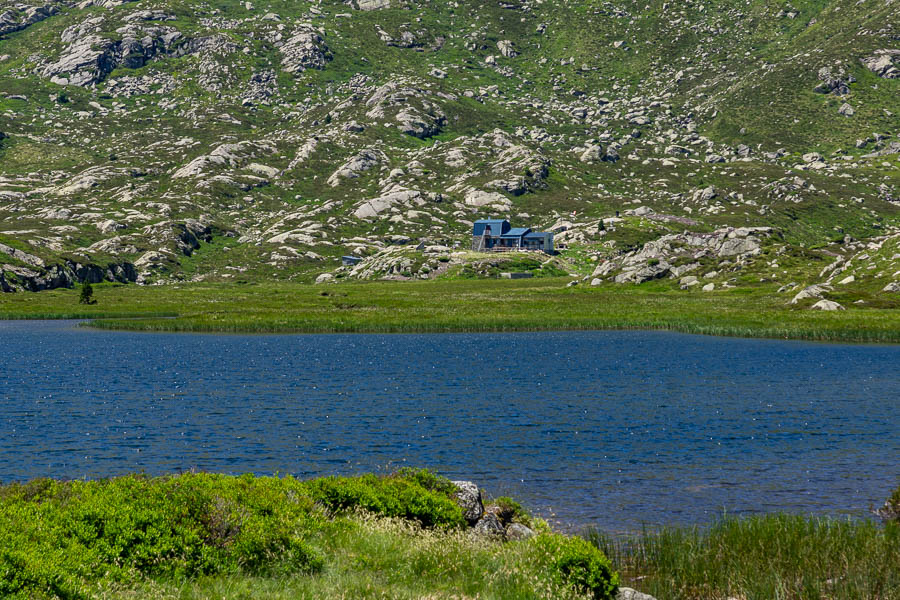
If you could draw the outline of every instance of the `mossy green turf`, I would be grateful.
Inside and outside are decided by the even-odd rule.
[[[226,332],[375,332],[386,333],[421,332],[488,332],[542,330],[638,329],[668,330],[699,334],[863,342],[900,343],[900,310],[892,305],[858,308],[853,302],[865,294],[832,296],[849,307],[845,311],[823,312],[808,310],[809,300],[794,306],[771,285],[709,292],[682,291],[667,281],[650,282],[641,286],[567,286],[568,278],[543,278],[531,280],[461,280],[410,282],[383,282],[313,285],[282,283],[258,284],[185,284],[174,286],[146,286],[103,284],[94,286],[95,305],[78,305],[79,289],[0,296],[0,319],[99,319],[91,322],[94,327],[143,331]]]
[[[62,482],[46,480],[0,486],[0,597],[21,599],[154,598],[421,598],[477,597],[502,599],[611,598],[616,592],[617,578],[604,554],[585,540],[551,532],[544,522],[534,521],[538,534],[525,541],[507,542],[475,536],[465,528],[461,509],[452,498],[452,483],[427,471],[406,469],[389,476],[333,477],[302,481],[293,478],[194,474],[156,478],[134,475],[107,480]]]

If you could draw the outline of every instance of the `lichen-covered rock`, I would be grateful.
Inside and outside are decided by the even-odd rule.
[[[389,8],[391,3],[390,0],[357,0],[356,5],[359,10],[368,11]]]
[[[469,481],[454,481],[452,482],[456,489],[454,496],[463,511],[463,516],[470,525],[476,525],[484,514],[484,509],[481,492],[477,485]]]
[[[528,527],[520,523],[512,523],[506,528],[505,535],[507,540],[512,541],[523,540],[528,539],[536,535],[534,531]]]
[[[797,293],[791,301],[791,304],[796,304],[805,299],[816,299],[821,298],[824,293],[831,290],[831,286],[814,284],[807,287]]]
[[[484,514],[478,522],[474,525],[473,530],[476,534],[491,537],[503,537],[505,534],[505,529],[500,519],[494,514],[489,512]]]
[[[811,307],[813,310],[832,311],[845,310],[843,306],[836,302],[824,299],[817,302]]]
[[[657,600],[652,596],[627,587],[619,587],[615,600]]]
[[[868,69],[880,77],[892,79],[900,78],[900,68],[896,65],[900,64],[900,50],[888,49],[876,50],[873,55],[861,59],[862,64]]]
[[[602,146],[597,144],[589,146],[586,150],[584,150],[580,156],[580,161],[586,163],[601,161],[606,155]]]

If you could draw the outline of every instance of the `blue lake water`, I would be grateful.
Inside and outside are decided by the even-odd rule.
[[[592,524],[615,532],[658,523],[707,523],[718,514],[787,511],[863,515],[900,483],[900,346],[865,346],[705,337],[659,332],[556,332],[505,334],[367,335],[208,335],[105,332],[76,327],[73,322],[0,322],[0,481],[20,481],[36,477],[95,478],[142,470],[154,474],[193,469],[234,473],[287,473],[302,476],[391,470],[404,465],[427,466],[453,478],[473,479],[494,495],[512,495],[549,520],[576,527]]]

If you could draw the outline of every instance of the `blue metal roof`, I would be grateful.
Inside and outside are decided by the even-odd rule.
[[[478,236],[482,235],[487,227],[491,227],[491,236],[498,236],[509,231],[510,225],[508,221],[503,219],[481,219],[473,222],[473,235]]]
[[[530,232],[530,228],[513,228],[501,236],[505,238],[518,238],[524,236]]]
[[[547,235],[553,235],[547,232],[531,232],[527,234],[526,233],[525,238],[540,239],[544,239]]]

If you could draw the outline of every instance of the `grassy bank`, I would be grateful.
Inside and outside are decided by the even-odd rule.
[[[713,335],[863,342],[900,342],[900,309],[890,307],[854,306],[850,297],[844,300],[847,310],[825,313],[787,304],[787,298],[770,287],[748,288],[710,292],[682,291],[663,281],[639,286],[566,287],[567,279],[499,280],[356,283],[320,286],[281,283],[259,284],[189,284],[152,287],[105,285],[95,286],[96,305],[78,305],[78,290],[58,290],[33,294],[0,294],[0,318],[96,318],[95,327],[147,331],[272,332],[419,332],[611,329],[654,329]]]
[[[467,526],[448,481],[424,471],[405,470],[388,477],[322,478],[303,482],[292,478],[191,474],[160,478],[133,476],[92,482],[39,480],[25,484],[0,486],[0,598],[250,598],[489,598],[504,599],[609,598],[616,590],[616,578],[601,552],[584,540],[551,532],[542,521],[529,520],[537,535],[515,542],[475,535]],[[518,512],[509,519],[528,519]]]
[[[623,585],[633,586],[660,599],[765,599],[900,600],[900,522],[888,523],[884,526],[871,521],[846,521],[791,515],[770,515],[741,519],[725,519],[707,528],[668,529],[631,538],[611,538],[595,532],[589,537],[608,554],[621,573]]]
[[[515,541],[475,534],[465,521],[450,482],[429,472],[407,469],[386,477],[322,478],[304,481],[291,478],[192,474],[155,478],[136,475],[101,481],[38,481],[0,486],[0,597],[23,599],[141,598],[162,599],[335,599],[339,598],[444,599],[602,599],[614,596],[619,582],[664,600],[900,599],[900,511],[891,512],[887,524],[778,514],[740,519],[728,518],[706,527],[664,529],[627,537],[589,533],[585,539],[555,533],[506,498],[492,502],[504,521],[529,525],[536,535]],[[900,488],[886,507],[900,509]]]

